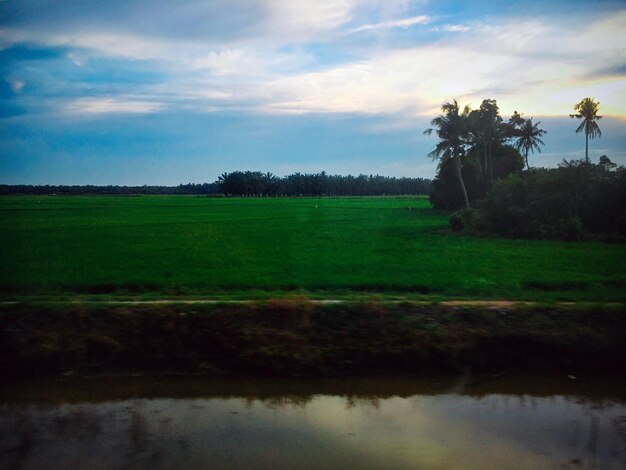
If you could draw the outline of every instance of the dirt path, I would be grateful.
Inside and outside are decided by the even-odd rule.
[[[383,304],[440,305],[454,307],[481,307],[491,309],[509,309],[521,306],[529,306],[546,305],[542,302],[507,300],[460,300],[438,301],[404,300],[339,299],[266,299],[232,300],[206,299],[167,299],[145,300],[81,300],[42,300],[10,301],[0,302],[0,305],[13,305],[25,303],[58,304],[74,305],[79,304],[108,305],[167,305],[224,304],[239,305],[265,303],[275,301],[281,302],[308,303],[320,305],[349,304],[368,302],[378,302]],[[625,304],[617,302],[557,302],[552,305],[564,307],[586,304],[620,307]]]

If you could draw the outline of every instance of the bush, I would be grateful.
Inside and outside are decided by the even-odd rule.
[[[458,232],[467,229],[479,230],[484,228],[484,216],[481,210],[477,209],[466,209],[455,212],[449,217],[449,223],[452,230]]]
[[[623,240],[626,235],[626,170],[622,167],[615,169],[608,165],[595,165],[580,161],[564,162],[558,169],[534,169],[519,175],[510,175],[506,178],[495,181],[487,195],[479,204],[480,211],[473,213],[481,216],[459,215],[455,226],[469,227],[501,235],[518,238],[545,238],[575,241],[584,239],[591,235]]]
[[[460,212],[455,212],[450,216],[449,220],[449,224],[452,230],[457,232],[461,231],[465,228],[465,224],[462,216]]]
[[[557,237],[558,238],[568,241],[579,241],[583,239],[583,227],[581,219],[578,217],[571,217],[573,218],[568,218],[561,221],[560,224]]]

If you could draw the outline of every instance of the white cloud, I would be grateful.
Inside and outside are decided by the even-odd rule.
[[[216,75],[230,75],[243,73],[250,74],[256,74],[261,67],[260,61],[257,57],[248,55],[244,49],[227,49],[219,52],[212,51],[203,57],[199,58],[193,60],[193,67],[197,69],[207,69]]]
[[[179,93],[192,107],[195,99],[207,101],[211,107],[245,108],[272,113],[400,113],[412,118],[417,114],[431,115],[437,113],[442,102],[455,98],[462,102],[477,106],[484,97],[499,100],[502,112],[506,114],[519,110],[531,115],[567,114],[572,106],[584,96],[594,96],[603,103],[603,113],[611,115],[626,115],[626,81],[620,77],[590,79],[584,77],[590,71],[624,63],[624,52],[619,39],[624,35],[614,18],[609,18],[583,29],[573,30],[536,20],[519,20],[501,21],[497,26],[475,23],[463,37],[450,36],[441,41],[411,48],[374,50],[364,59],[314,71],[304,71],[313,59],[297,52],[289,53],[245,47],[213,51],[184,63],[193,71],[209,70],[210,74],[185,76],[189,71],[185,69],[161,88],[160,92]],[[609,30],[606,38],[599,32]],[[556,45],[546,50],[546,44]]]
[[[65,105],[65,110],[67,114],[77,115],[122,114],[144,114],[156,112],[163,109],[164,105],[160,103],[128,99],[119,98],[82,98],[76,99]]]
[[[0,49],[16,43],[29,42],[54,46],[83,47],[122,57],[145,59],[149,58],[176,57],[176,53],[189,53],[188,49],[201,49],[245,44],[266,45],[292,44],[312,39],[320,40],[320,34],[334,30],[351,20],[353,11],[360,6],[359,0],[240,0],[227,2],[167,2],[156,4],[148,11],[131,3],[126,7],[127,15],[123,15],[124,7],[110,13],[114,21],[111,25],[104,19],[99,19],[95,12],[102,10],[104,6],[98,5],[91,10],[85,7],[81,10],[85,19],[68,10],[67,2],[58,12],[58,17],[41,19],[35,15],[32,21],[24,21],[18,26],[0,28]],[[25,10],[19,14],[29,16],[33,13]]]
[[[357,5],[357,0],[317,0],[313,1],[305,0],[267,0],[265,6],[269,14],[269,20],[266,27],[275,34],[294,33],[300,35],[306,35],[325,30],[332,30],[349,21],[353,10]]]
[[[444,25],[439,28],[443,31],[448,32],[466,32],[470,30],[469,26],[458,24],[447,24],[449,25]]]
[[[395,113],[413,109],[413,114],[431,110],[438,107],[442,100],[456,96],[461,97],[481,88],[491,79],[493,57],[487,57],[477,52],[470,52],[450,46],[431,45],[419,48],[403,50],[374,56],[368,60],[335,68],[330,70],[284,77],[266,84],[267,88],[271,90],[274,101],[268,105],[270,110],[281,110],[287,112],[346,112],[369,113]],[[476,67],[467,71],[468,60]],[[504,56],[499,63],[507,60]]]
[[[470,102],[476,107],[483,98],[498,99],[505,114],[519,109],[530,115],[567,114],[575,102],[586,96],[592,96],[604,103],[603,113],[615,115],[626,115],[626,80],[622,77],[591,79],[584,77],[590,71],[623,64],[626,60],[626,51],[620,45],[626,43],[626,29],[620,29],[618,24],[626,24],[626,12],[591,24],[588,28],[575,30],[536,20],[523,21],[513,20],[500,22],[498,26],[474,24],[471,32],[459,38],[451,37],[440,42],[412,48],[375,52],[367,59],[323,71],[296,74],[269,81],[265,85],[273,99],[267,103],[267,109],[276,112],[302,113],[306,112],[391,113],[404,112],[434,114],[442,102],[455,98],[465,103]]]
[[[365,31],[395,28],[407,28],[416,25],[424,25],[430,23],[432,20],[428,15],[420,15],[402,19],[386,21],[372,24],[366,24],[349,30],[349,33],[353,33]]]
[[[66,47],[90,49],[104,55],[132,59],[158,59],[166,57],[176,57],[176,52],[180,53],[181,44],[175,41],[168,41],[144,37],[132,34],[91,31],[76,31],[69,33],[51,33],[26,30],[18,30],[5,28],[0,30],[0,49],[9,47],[14,44],[25,43],[43,44],[49,47]],[[68,56],[76,65],[82,65],[87,54],[74,52]]]
[[[235,96],[232,92],[216,90],[217,89],[210,89],[208,90],[204,89],[197,92],[197,94],[208,100],[229,100]]]
[[[240,108],[276,113],[404,113],[410,115],[436,113],[442,102],[454,98],[477,106],[482,98],[497,98],[504,114],[518,109],[528,115],[547,114],[566,114],[583,96],[593,96],[603,104],[602,112],[611,115],[626,115],[626,81],[619,75],[593,77],[591,72],[603,69],[619,69],[626,61],[626,11],[614,12],[594,22],[576,25],[550,20],[509,18],[493,23],[444,24],[437,27],[442,31],[466,33],[445,35],[436,42],[422,43],[395,48],[389,40],[374,47],[356,45],[338,31],[378,31],[391,34],[390,29],[430,23],[431,18],[425,15],[408,16],[404,0],[385,2],[378,0],[298,1],[264,0],[262,24],[248,39],[236,38],[225,44],[93,30],[58,33],[0,29],[0,44],[31,41],[36,38],[48,45],[85,48],[67,57],[79,66],[89,52],[131,59],[149,59],[157,62],[167,76],[166,82],[144,87],[145,95],[130,100],[114,97],[81,103],[86,112],[154,112],[164,108],[162,102],[199,109]],[[351,42],[347,57],[327,65],[297,41],[310,40],[333,45],[332,40]],[[378,15],[364,15],[363,10],[374,9]]]
[[[311,62],[312,58],[307,53],[284,53],[241,47],[239,48],[230,48],[213,51],[191,60],[192,68],[200,70],[206,69],[216,76],[233,76],[244,78],[274,75],[290,70],[300,69]]]

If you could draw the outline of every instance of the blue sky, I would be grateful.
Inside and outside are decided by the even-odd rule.
[[[602,138],[591,142],[591,159],[604,155],[626,165],[626,3],[619,1],[537,1],[281,0],[136,1],[0,0],[0,183],[55,184],[171,184],[212,181],[223,171],[254,169],[284,174],[296,171],[433,177],[437,165],[427,157],[437,138],[421,135],[444,101],[453,99],[477,107],[484,98],[496,99],[505,118],[517,110],[540,121],[547,133],[543,153],[531,157],[531,164],[553,166],[563,159],[584,157],[584,137],[573,132],[578,124],[568,117],[575,103],[590,95],[600,102]]]

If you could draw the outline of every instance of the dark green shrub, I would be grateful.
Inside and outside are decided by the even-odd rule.
[[[560,221],[559,232],[559,238],[568,241],[579,241],[583,239],[583,227],[581,219],[578,217],[572,217]]]
[[[457,232],[461,231],[465,228],[465,224],[463,218],[460,213],[461,212],[455,212],[450,216],[449,220],[449,224],[452,230]]]
[[[484,216],[481,210],[477,209],[466,209],[455,212],[449,217],[449,222],[451,229],[458,232],[467,229],[479,230],[485,227]]]
[[[464,228],[468,226],[495,234],[518,238],[546,238],[573,241],[581,240],[592,234],[613,239],[623,239],[626,235],[626,170],[621,167],[616,169],[606,164],[596,165],[580,161],[564,162],[558,169],[532,169],[520,175],[512,175],[494,182],[491,189],[479,205],[481,215],[478,219],[469,217],[461,218]]]

